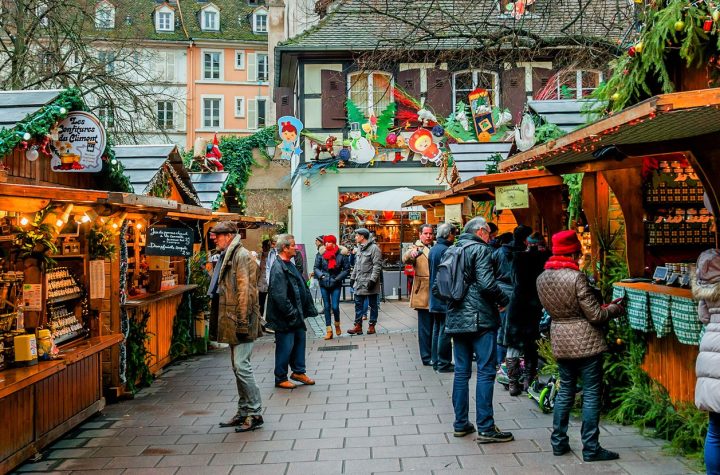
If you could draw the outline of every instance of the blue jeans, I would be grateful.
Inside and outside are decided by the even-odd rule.
[[[452,334],[455,365],[452,399],[455,415],[454,430],[463,430],[468,426],[469,402],[469,381],[472,375],[472,355],[476,355],[477,365],[476,402],[476,422],[478,432],[486,432],[492,430],[494,426],[493,399],[496,357],[496,331],[488,331],[483,333]]]
[[[452,368],[452,346],[450,336],[445,333],[445,323],[446,313],[432,313],[430,314],[433,320],[432,337],[432,346],[431,351],[433,368],[437,370],[443,370]]]
[[[600,450],[599,437],[599,421],[600,417],[603,358],[601,354],[585,358],[577,359],[558,359],[558,364],[560,380],[560,388],[556,398],[553,417],[553,432],[551,438],[552,447],[557,450],[562,450],[570,444],[567,434],[570,412],[574,406],[578,376],[583,380],[582,417],[581,435],[584,456],[593,456]]]
[[[707,475],[720,475],[720,413],[710,412],[709,415],[709,423],[705,446],[705,460]]]
[[[365,295],[358,295],[357,292],[354,296],[355,310],[355,324],[362,324],[362,318],[367,312],[369,308],[370,312],[369,319],[369,324],[375,324],[378,318],[379,302],[379,294]]]
[[[306,329],[300,329],[289,332],[275,332],[275,368],[274,372],[276,385],[277,384],[288,380],[288,365],[294,374],[306,374],[305,360],[306,342]]]
[[[435,360],[432,359],[433,329],[433,321],[432,314],[426,309],[417,309],[418,319],[418,332],[419,352],[423,365],[428,366],[432,364]]]
[[[331,326],[331,308],[334,318],[335,323],[340,321],[340,311],[339,304],[341,291],[341,287],[327,288],[321,286],[321,294],[323,299],[325,320],[326,326]]]

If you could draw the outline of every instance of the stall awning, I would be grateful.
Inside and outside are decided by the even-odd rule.
[[[520,153],[500,163],[499,168],[505,171],[524,169],[540,166],[549,167],[590,162],[610,158],[620,161],[628,155],[652,154],[678,150],[677,146],[664,148],[663,144],[671,141],[690,138],[720,131],[720,89],[705,89],[656,96],[553,141],[535,147],[525,152]],[[642,145],[642,150],[632,145]],[[624,153],[623,146],[627,147]]]
[[[0,129],[9,129],[15,127],[17,123],[21,121],[30,115],[35,113],[44,106],[53,102],[64,90],[27,90],[25,91],[4,91],[0,92]]]
[[[584,124],[596,120],[600,117],[597,112],[593,113],[592,111],[604,108],[604,103],[596,100],[569,100],[565,99],[563,100],[532,100],[528,101],[528,106],[530,110],[535,112],[544,120],[548,123],[556,125],[566,133],[572,132]]]

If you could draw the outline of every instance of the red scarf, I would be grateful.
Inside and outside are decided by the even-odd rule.
[[[339,247],[334,247],[332,251],[326,247],[326,249],[324,253],[323,252],[323,257],[328,263],[328,269],[334,269],[336,266],[336,256],[339,250]]]
[[[570,257],[562,256],[558,256],[552,255],[546,263],[544,268],[547,270],[570,269],[579,271],[579,267],[576,261]]]

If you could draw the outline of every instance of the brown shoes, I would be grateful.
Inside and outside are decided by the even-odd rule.
[[[375,325],[374,323],[370,323],[368,328],[367,333],[368,335],[375,334],[376,332]]]
[[[335,333],[338,337],[339,336],[342,334],[340,323],[336,322],[335,325]]]
[[[354,327],[346,332],[349,334],[352,335],[362,335],[363,333],[362,324],[360,323],[356,323]]]
[[[219,423],[220,428],[221,427],[228,427],[239,426],[244,422],[246,417],[239,414],[234,415],[229,421]]]
[[[296,385],[291,382],[287,380],[284,381],[279,383],[274,384],[276,387],[284,389],[292,389],[296,388]]]
[[[333,335],[332,328],[331,326],[327,326],[326,329],[326,336],[325,334],[324,340],[329,340],[333,339]]]
[[[310,378],[305,374],[302,374],[292,373],[290,377],[290,379],[301,383],[305,385],[314,385],[315,381]]]

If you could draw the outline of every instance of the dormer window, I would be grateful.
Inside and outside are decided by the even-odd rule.
[[[252,16],[253,32],[257,34],[268,33],[268,13],[266,9],[260,8],[255,11]]]
[[[203,8],[201,12],[201,29],[204,31],[219,31],[220,27],[220,14],[218,8],[211,4],[209,4]]]
[[[110,29],[114,28],[115,24],[115,7],[110,3],[104,0],[97,4],[95,12],[95,24],[96,28],[101,29]]]
[[[161,32],[173,32],[175,24],[174,14],[174,10],[168,6],[166,4],[160,8],[156,10],[155,23],[156,31]]]

